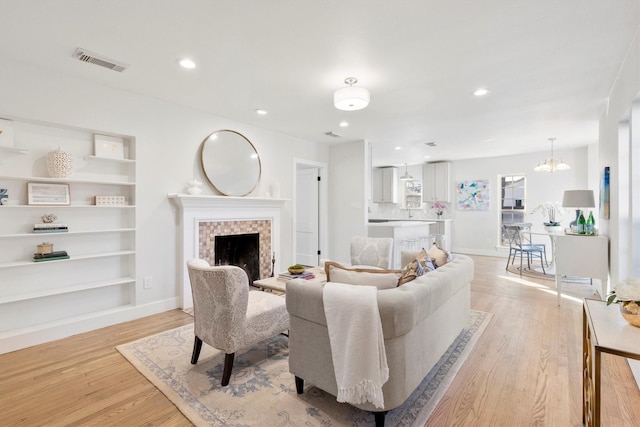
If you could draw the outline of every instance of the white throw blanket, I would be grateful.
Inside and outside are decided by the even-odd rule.
[[[338,390],[337,401],[358,404],[370,402],[379,408],[384,408],[384,400],[381,387],[388,379],[389,373],[384,345],[382,326],[377,304],[377,287],[350,285],[339,283],[327,282],[323,291],[323,299]]]

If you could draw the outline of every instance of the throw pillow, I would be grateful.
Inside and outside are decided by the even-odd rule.
[[[401,272],[398,270],[389,270],[379,269],[374,267],[370,268],[347,267],[335,262],[327,261],[325,264],[325,270],[327,277],[327,281],[356,285],[362,285],[375,286],[379,290],[392,288],[397,286],[398,279]]]
[[[413,280],[417,277],[422,275],[427,272],[435,269],[424,247],[416,256],[416,258],[405,266],[402,270],[402,273],[397,285],[400,286],[408,282]]]
[[[428,252],[428,254],[434,264],[435,268],[440,267],[444,265],[450,260],[450,256],[448,252],[438,247],[436,243],[434,243]]]

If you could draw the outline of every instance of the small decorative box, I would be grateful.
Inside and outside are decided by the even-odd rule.
[[[38,244],[37,247],[37,252],[35,253],[42,254],[47,254],[53,252],[53,243],[43,242],[42,244]]]
[[[95,196],[95,204],[98,205],[126,205],[126,200],[125,196]]]

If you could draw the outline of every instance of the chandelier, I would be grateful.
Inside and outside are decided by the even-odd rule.
[[[554,157],[554,142],[557,138],[548,138],[551,143],[551,157],[544,160],[544,162],[539,163],[534,169],[534,171],[539,171],[550,172],[570,170],[569,164],[565,163],[561,157],[558,161]]]
[[[354,77],[349,77],[345,79],[345,84],[350,86],[339,89],[334,92],[334,105],[337,109],[349,111],[353,111],[362,109],[368,106],[370,99],[370,92],[365,88],[352,86],[359,81]]]

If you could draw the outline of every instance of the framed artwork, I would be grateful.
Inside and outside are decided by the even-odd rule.
[[[124,159],[124,141],[122,138],[103,135],[96,134],[94,137],[94,146],[95,156],[99,157],[117,159]]]
[[[456,200],[457,210],[470,211],[470,210],[481,211],[485,211],[489,210],[490,195],[489,192],[489,180],[469,180],[456,183]]]
[[[600,217],[604,219],[610,219],[610,166],[605,166],[603,172],[602,179],[600,187]]]
[[[70,190],[68,184],[33,183],[27,183],[27,205],[70,205]]]

